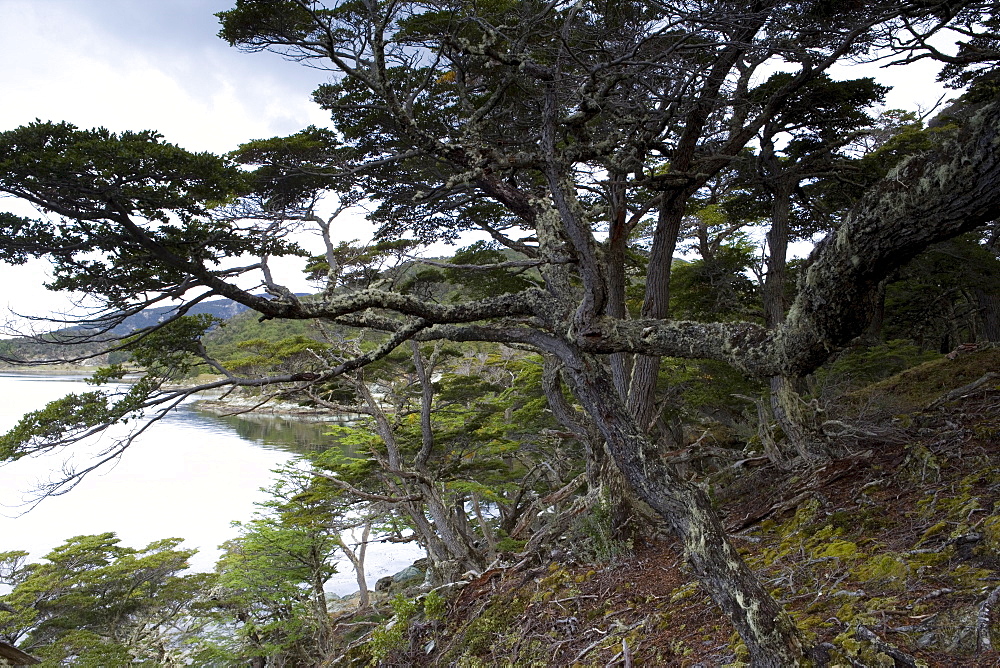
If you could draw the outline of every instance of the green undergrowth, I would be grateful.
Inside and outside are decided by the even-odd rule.
[[[874,465],[864,478],[835,491],[846,495],[834,500],[826,489],[800,504],[793,514],[765,521],[747,534],[754,547],[745,553],[750,564],[766,575],[774,595],[788,608],[810,644],[833,643],[832,665],[894,666],[893,658],[872,644],[858,638],[859,624],[917,659],[920,666],[976,665],[1000,635],[996,621],[984,627],[979,617],[984,601],[1000,583],[1000,478],[996,453],[943,453],[924,446],[925,457],[905,457],[894,472]],[[925,458],[934,458],[934,477],[927,476]],[[977,446],[981,443],[973,438],[968,445]]]

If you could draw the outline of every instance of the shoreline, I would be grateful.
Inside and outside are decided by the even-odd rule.
[[[259,406],[260,399],[255,397],[240,397],[231,395],[223,399],[211,396],[197,399],[191,405],[196,409],[219,417],[234,416],[258,416],[268,418],[281,418],[315,422],[345,423],[357,419],[359,415],[333,413],[327,409],[303,406],[290,402],[275,399]],[[70,376],[76,379],[84,379],[91,376],[98,366],[64,364],[47,365],[20,365],[0,366],[0,375],[31,376]],[[165,389],[180,389],[194,386],[222,377],[204,375],[164,386]],[[129,383],[142,375],[141,369],[130,373],[120,382]]]
[[[196,400],[193,404],[194,409],[222,417],[231,416],[247,417],[252,416],[292,419],[301,421],[343,423],[351,421],[357,416],[334,413],[326,409],[302,406],[293,403],[274,400],[259,406],[260,400],[255,398],[245,397],[234,397],[223,400],[208,398]]]
[[[66,364],[55,364],[51,365],[14,365],[0,366],[0,374],[29,375],[84,375],[89,376],[100,367],[97,366]]]

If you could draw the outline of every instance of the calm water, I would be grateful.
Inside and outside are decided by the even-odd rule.
[[[333,445],[322,423],[262,418],[215,417],[184,406],[144,432],[119,461],[87,476],[76,488],[61,496],[47,499],[25,514],[25,504],[38,481],[56,476],[63,467],[86,462],[87,447],[75,446],[63,452],[0,465],[0,551],[27,550],[37,559],[71,536],[115,531],[125,545],[139,547],[164,537],[183,537],[185,547],[199,549],[191,564],[197,570],[211,570],[218,553],[217,546],[236,534],[230,522],[251,518],[255,502],[266,498],[259,488],[271,485],[272,470],[283,465],[297,452],[322,449]],[[23,414],[59,397],[92,389],[79,378],[0,374],[0,432],[11,428]],[[372,545],[366,576],[371,582],[406,566],[422,554],[413,545]],[[353,573],[345,563],[326,589],[342,595],[356,590]],[[125,432],[119,429],[102,437],[102,443]]]

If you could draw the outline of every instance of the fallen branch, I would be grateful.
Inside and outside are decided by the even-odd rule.
[[[937,399],[927,406],[925,410],[933,409],[944,403],[958,399],[970,394],[982,386],[994,380],[1000,379],[1000,373],[994,372],[988,372],[978,379],[968,384],[948,392]]]
[[[917,668],[918,665],[915,659],[898,648],[891,644],[881,639],[872,631],[863,625],[859,624],[856,630],[855,636],[860,640],[870,643],[877,651],[887,655],[893,659],[897,668],[901,666],[904,668]]]
[[[1000,587],[996,587],[990,594],[983,603],[980,608],[977,619],[977,640],[980,645],[987,650],[993,649],[991,629],[993,622],[993,614],[995,605],[1000,598]]]

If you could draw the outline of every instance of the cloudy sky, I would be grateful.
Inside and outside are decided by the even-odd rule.
[[[242,54],[215,36],[220,27],[214,13],[231,8],[232,0],[0,0],[0,131],[35,120],[66,120],[84,128],[103,126],[116,130],[158,129],[167,140],[192,150],[229,151],[245,140],[293,133],[309,124],[324,124],[328,117],[310,101],[310,93],[327,75],[266,53]],[[38,262],[26,268],[0,267],[1,284],[19,287],[0,292],[0,312],[6,307],[20,313],[64,308],[68,300],[44,290],[45,264]],[[935,67],[930,64],[902,78],[900,70],[842,69],[835,73],[839,79],[873,75],[895,86],[888,106],[913,109],[932,106],[941,92],[934,82]],[[341,238],[367,238],[372,228],[362,220],[352,219],[340,233]],[[2,200],[0,206],[28,216],[35,212]]]

